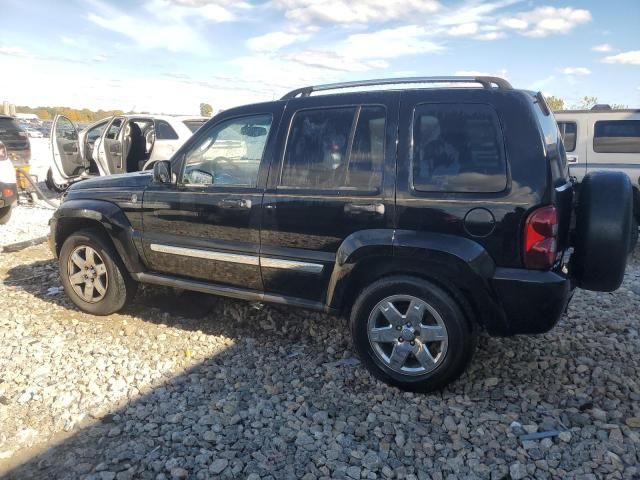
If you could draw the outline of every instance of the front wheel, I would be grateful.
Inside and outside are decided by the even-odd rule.
[[[122,309],[135,294],[138,286],[130,277],[118,254],[105,236],[97,230],[87,229],[74,233],[65,240],[60,252],[59,264],[61,279],[66,293],[76,306],[85,312],[97,315],[109,315]]]
[[[400,276],[381,279],[366,288],[357,299],[353,307],[350,321],[354,345],[366,368],[376,377],[387,383],[409,391],[427,392],[440,389],[460,376],[472,357],[476,343],[475,330],[454,298],[438,286],[419,278]]]

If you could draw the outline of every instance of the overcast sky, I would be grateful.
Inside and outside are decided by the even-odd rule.
[[[97,0],[2,0],[2,27],[0,31],[0,99],[21,105],[81,107],[175,113],[197,113],[200,101],[211,103],[215,110],[235,105],[280,97],[287,90],[308,84],[367,78],[426,75],[491,74],[506,77],[517,87],[535,89],[564,98],[570,104],[585,95],[596,95],[601,102],[640,106],[640,0],[579,1],[457,0],[283,0],[261,1],[182,0],[111,1]]]

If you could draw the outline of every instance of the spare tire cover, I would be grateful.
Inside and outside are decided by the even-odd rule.
[[[575,252],[572,259],[573,271],[578,286],[584,289],[596,291],[614,291],[621,285],[626,266],[631,238],[631,226],[633,209],[632,198],[632,186],[628,177],[622,172],[593,172],[586,175],[581,183],[576,218]]]

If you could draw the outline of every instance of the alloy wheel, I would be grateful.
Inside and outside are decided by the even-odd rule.
[[[108,275],[106,266],[101,256],[90,246],[83,245],[75,248],[69,257],[68,262],[68,277],[71,285],[75,293],[84,301],[90,303],[96,303],[103,299],[106,294],[108,286]]]
[[[367,330],[369,341],[376,356],[389,368],[398,373],[406,375],[421,375],[431,372],[442,363],[447,352],[448,342],[447,330],[442,318],[435,308],[423,300],[411,295],[393,295],[383,299],[374,307],[368,319]]]

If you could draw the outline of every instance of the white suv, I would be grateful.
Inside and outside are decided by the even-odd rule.
[[[7,223],[9,221],[13,205],[17,200],[16,177],[14,167],[10,159],[5,145],[0,140],[0,225]]]
[[[630,179],[633,185],[634,211],[635,220],[640,224],[640,109],[613,110],[607,105],[596,105],[590,110],[571,110],[554,112],[564,143],[571,175],[581,182],[587,173],[597,170],[615,170],[625,173]],[[637,237],[637,228],[634,228],[634,244]]]
[[[46,182],[49,189],[62,192],[73,182],[94,176],[100,176],[144,170],[157,160],[168,160],[178,148],[182,146],[208,118],[200,117],[136,114],[129,114],[105,118],[79,131],[72,121],[61,115],[56,116],[52,125],[50,138],[52,159],[52,165],[47,174]]]

